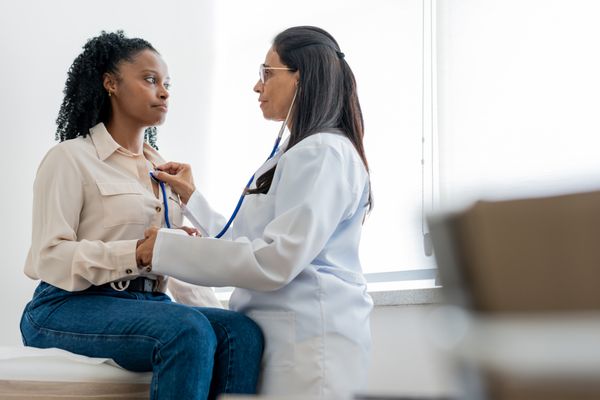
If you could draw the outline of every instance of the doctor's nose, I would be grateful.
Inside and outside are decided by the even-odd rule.
[[[259,93],[261,92],[263,88],[263,84],[260,79],[259,79],[255,85],[253,89],[254,92]]]

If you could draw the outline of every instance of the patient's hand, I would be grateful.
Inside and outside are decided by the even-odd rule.
[[[143,241],[139,242],[136,251],[136,259],[139,266],[146,266],[151,265],[154,245],[159,228],[154,226],[147,229],[144,234],[145,238]]]
[[[136,249],[136,259],[139,266],[146,266],[151,265],[152,261],[153,250],[156,239],[159,229],[158,227],[153,226],[147,229],[146,229],[144,234],[145,238],[138,241]],[[179,228],[191,236],[201,236],[200,232],[196,228],[184,226]]]
[[[170,162],[156,167],[157,171],[153,174],[156,179],[163,181],[169,185],[180,197],[183,203],[186,204],[195,190],[191,166],[188,164],[173,162]]]

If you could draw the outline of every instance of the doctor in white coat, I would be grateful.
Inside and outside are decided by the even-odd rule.
[[[363,146],[363,121],[353,74],[335,39],[324,30],[314,27],[293,27],[277,35],[260,68],[260,79],[254,87],[265,119],[284,121],[290,131],[290,137],[255,174],[257,179],[248,187],[241,209],[228,231],[219,239],[213,237],[224,227],[227,220],[212,210],[204,197],[195,189],[189,165],[174,162],[163,165],[156,177],[172,186],[185,204],[184,214],[202,232],[202,237],[183,236],[173,230],[152,228],[146,231],[147,240],[140,246],[144,264],[151,264],[153,273],[162,274],[203,286],[236,286],[230,301],[230,308],[247,314],[261,326],[265,337],[265,348],[260,392],[266,394],[292,394],[336,398],[362,390],[366,382],[370,345],[369,316],[372,308],[358,255],[362,224],[371,205],[369,172]]]

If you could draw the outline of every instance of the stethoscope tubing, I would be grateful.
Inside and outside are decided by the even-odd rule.
[[[245,197],[247,189],[249,189],[253,181],[254,181],[255,175],[252,175],[250,179],[246,185],[242,193],[232,214],[226,224],[223,228],[214,238],[221,238],[227,231],[236,217],[241,207]],[[159,180],[154,177],[152,172],[149,172],[151,179],[158,183],[160,187],[162,194],[164,211],[165,223],[166,227],[170,229],[171,227],[169,218],[168,203],[166,192],[165,183]],[[271,159],[276,153],[278,149],[281,139],[281,135],[279,135],[276,140],[273,148],[267,160],[267,161]]]
[[[154,177],[152,172],[148,173],[153,181],[154,180],[160,187],[160,189],[162,193],[164,212],[165,219],[165,223],[166,227],[170,229],[171,228],[170,219],[169,221],[168,201],[167,199],[165,183],[159,180]]]
[[[228,221],[224,227],[214,238],[220,238],[226,233],[239,211],[245,198],[247,189],[249,189],[253,181],[254,181],[255,175],[253,174],[246,185],[243,191],[231,216]],[[273,148],[267,160],[267,161],[271,159],[276,153],[278,149],[281,139],[281,135],[278,135]]]

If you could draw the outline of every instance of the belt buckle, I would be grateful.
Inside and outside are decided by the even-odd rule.
[[[143,279],[143,291],[146,292],[153,292],[154,290],[155,285],[156,281],[155,280],[147,279]]]

